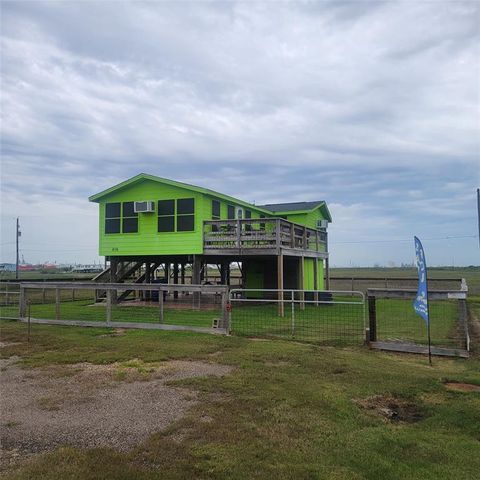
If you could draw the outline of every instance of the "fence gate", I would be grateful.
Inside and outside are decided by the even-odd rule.
[[[327,345],[337,345],[360,344],[364,343],[365,319],[365,298],[363,292],[349,291],[282,290],[266,289],[232,289],[230,293],[230,332],[235,335],[281,338]]]
[[[372,289],[367,290],[368,310],[368,317],[367,340],[371,347],[376,349],[414,353],[427,353],[427,325],[414,311],[412,303],[416,295],[416,289]],[[429,291],[430,321],[432,353],[438,355],[468,357],[469,345],[469,338],[466,299],[467,290],[436,291]]]

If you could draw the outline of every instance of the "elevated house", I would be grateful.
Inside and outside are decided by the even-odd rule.
[[[253,289],[324,289],[328,284],[328,255],[327,226],[331,216],[324,201],[255,205],[209,189],[142,173],[92,196],[88,199],[99,204],[99,253],[110,262],[110,268],[101,275],[102,281],[123,282],[136,273],[136,281],[150,283],[153,279],[153,272],[162,264],[166,272],[173,266],[173,283],[184,283],[186,265],[191,266],[192,283],[202,284],[207,265],[218,265],[221,284],[230,284],[230,264],[237,261],[241,267],[243,287]]]

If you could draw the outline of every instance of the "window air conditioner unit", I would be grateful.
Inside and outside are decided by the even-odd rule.
[[[135,201],[134,204],[134,212],[137,213],[147,213],[154,212],[155,210],[155,203],[152,201]]]
[[[317,229],[325,230],[328,226],[328,220],[322,219],[317,221]]]

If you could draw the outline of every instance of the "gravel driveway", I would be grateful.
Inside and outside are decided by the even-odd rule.
[[[61,445],[71,445],[85,447],[110,447],[120,450],[126,450],[144,441],[152,433],[163,429],[184,415],[189,407],[198,402],[195,391],[165,385],[170,380],[210,375],[221,376],[231,372],[231,367],[203,362],[171,361],[154,366],[135,361],[124,364],[96,365],[85,363],[66,366],[54,366],[46,368],[24,369],[15,364],[20,359],[13,357],[0,363],[1,406],[0,417],[2,447],[5,459],[10,458],[9,452],[38,452],[52,449]]]

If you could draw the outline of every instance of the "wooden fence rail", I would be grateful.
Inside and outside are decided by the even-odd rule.
[[[221,295],[221,313],[217,328],[221,331],[228,332],[228,325],[229,317],[227,308],[229,287],[224,285],[195,285],[173,284],[143,284],[131,283],[61,282],[51,282],[46,285],[42,283],[28,282],[20,283],[19,310],[19,318],[22,320],[26,318],[28,299],[28,291],[33,290],[40,290],[43,292],[47,289],[55,291],[55,320],[60,320],[61,314],[61,297],[60,292],[63,290],[101,290],[106,292],[106,322],[107,326],[111,324],[112,314],[112,307],[116,304],[117,294],[121,291],[157,292],[158,296],[158,323],[163,324],[164,320],[164,293],[193,293],[194,297],[200,299],[200,294],[215,295]]]

